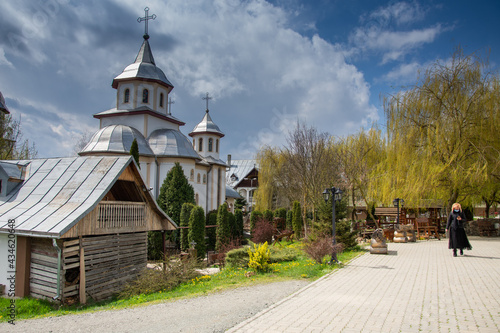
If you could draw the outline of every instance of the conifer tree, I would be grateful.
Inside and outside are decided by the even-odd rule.
[[[185,203],[182,205],[180,217],[180,222],[179,226],[183,227],[187,227],[189,226],[190,218],[192,210],[195,206],[191,203]],[[181,229],[180,232],[180,242],[181,250],[185,250],[189,248],[188,229]]]
[[[286,228],[289,230],[293,230],[293,210],[289,210],[286,215]]]
[[[219,207],[217,217],[217,233],[216,246],[216,250],[219,251],[227,244],[230,242],[231,232],[229,222],[229,214],[227,208],[228,208],[226,202]]]
[[[196,243],[195,248],[197,250],[197,254],[198,258],[204,258],[206,252],[205,233],[205,214],[203,208],[199,206],[196,206],[192,208],[189,220],[189,225],[188,240],[190,245],[193,241]]]
[[[253,234],[255,227],[257,221],[262,218],[262,214],[261,212],[257,210],[253,210],[250,215],[250,232]]]
[[[136,138],[134,138],[134,139],[131,146],[130,151],[130,155],[132,155],[140,170],[139,155],[139,151],[138,144]]]
[[[237,233],[237,237],[243,237],[244,224],[243,219],[243,214],[241,210],[240,209],[236,209],[235,212],[235,221]]]
[[[301,206],[299,202],[295,201],[293,204],[293,216],[292,225],[295,236],[298,240],[301,236],[302,228],[303,219],[302,221],[301,210]]]
[[[158,204],[165,212],[168,215],[177,223],[179,223],[181,210],[184,203],[188,203],[195,204],[194,193],[194,188],[189,184],[182,167],[177,161],[173,168],[168,173],[160,189],[160,193],[158,199]]]

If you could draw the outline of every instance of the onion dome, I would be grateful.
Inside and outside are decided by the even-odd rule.
[[[191,133],[188,134],[192,137],[197,134],[214,134],[220,137],[224,137],[225,135],[213,121],[210,116],[208,110],[206,110],[206,113],[204,117],[201,122],[197,125],[195,127]]]
[[[159,156],[178,157],[183,157],[201,159],[200,157],[193,148],[188,138],[179,131],[172,129],[158,129],[151,133],[148,139],[148,143],[155,155]]]
[[[154,155],[146,140],[142,134],[137,130],[135,128],[123,125],[111,125],[101,129],[95,133],[90,141],[79,154],[84,155],[96,153],[120,153],[129,154],[133,140],[136,139],[137,141],[140,155]]]
[[[6,113],[4,114],[9,114],[10,112],[7,107],[5,101],[5,100],[1,92],[0,93],[0,111]]]
[[[156,66],[148,40],[149,36],[145,35],[144,41],[135,60],[135,62],[126,67],[121,74],[114,78],[111,86],[116,89],[120,81],[140,80],[156,82],[167,87],[169,93],[173,88],[172,84],[161,69]]]

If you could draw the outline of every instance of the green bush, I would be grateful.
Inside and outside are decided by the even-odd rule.
[[[293,230],[293,211],[291,210],[287,212],[286,217],[286,226],[287,230]]]
[[[300,252],[293,248],[288,247],[276,246],[271,246],[270,249],[270,261],[271,263],[275,263],[293,261],[297,259]]]
[[[209,227],[211,228],[206,228],[206,233],[207,239],[206,246],[207,244],[207,249],[212,251],[215,250],[216,238],[216,227]],[[206,225],[208,226],[212,226],[217,224],[217,210],[213,210],[209,212],[208,213],[206,217]]]
[[[225,203],[220,206],[219,207],[217,215],[216,248],[217,251],[219,251],[226,245],[231,241],[231,228],[229,224],[229,215],[227,203]]]
[[[244,246],[246,247],[242,247],[235,249],[231,250],[227,252],[225,260],[225,264],[229,267],[237,268],[241,267],[243,268],[248,266],[249,256],[248,252],[249,246]]]
[[[268,221],[273,222],[274,216],[273,212],[270,210],[265,210],[262,215],[262,218]]]
[[[180,221],[179,226],[184,227],[189,227],[189,223],[191,212],[191,211],[196,206],[190,203],[184,203],[182,206],[180,216]],[[186,250],[190,247],[189,244],[189,239],[188,237],[189,229],[180,229],[180,246],[181,250]]]
[[[303,223],[301,212],[301,206],[299,202],[295,201],[293,204],[293,215],[292,224],[294,233],[296,238],[299,239],[301,238]]]
[[[337,243],[341,243],[344,245],[344,249],[349,250],[353,249],[358,245],[356,240],[357,236],[357,231],[351,231],[351,221],[342,220],[336,222],[336,237]]]
[[[250,215],[250,231],[252,235],[255,229],[255,226],[258,220],[259,220],[262,218],[262,214],[260,211],[254,210],[253,210]]]
[[[235,212],[235,220],[237,235],[238,238],[243,238],[244,223],[243,218],[243,213],[240,209],[236,209]]]
[[[189,232],[188,236],[190,245],[192,241],[196,243],[195,248],[197,250],[197,254],[198,258],[204,258],[206,253],[205,234],[205,216],[203,208],[199,206],[197,206],[192,209],[191,214],[189,220]]]

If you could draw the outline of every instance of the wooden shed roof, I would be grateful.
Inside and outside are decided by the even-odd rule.
[[[13,220],[16,235],[30,235],[34,236],[59,238],[85,216],[94,209],[108,192],[128,166],[132,167],[144,191],[147,203],[169,223],[176,227],[176,223],[160,209],[146,187],[136,165],[131,156],[78,156],[80,157],[40,159],[17,161],[0,161],[0,168],[3,163],[15,164],[25,167],[26,173],[22,182],[5,196],[0,197],[0,233],[9,233],[8,221]]]

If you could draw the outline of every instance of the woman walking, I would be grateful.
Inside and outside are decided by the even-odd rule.
[[[446,230],[449,234],[449,249],[453,249],[453,256],[456,257],[457,255],[457,249],[460,249],[460,255],[463,255],[463,249],[471,250],[472,248],[468,240],[467,236],[465,232],[464,225],[466,221],[465,215],[462,211],[461,205],[458,203],[454,203],[452,206],[452,210],[448,218]]]

